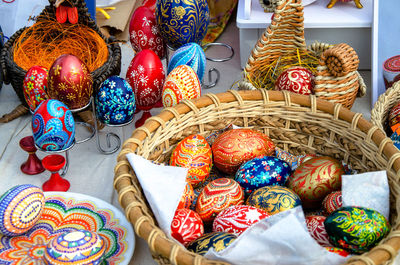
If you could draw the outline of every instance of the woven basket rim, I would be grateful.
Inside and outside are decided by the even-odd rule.
[[[166,108],[158,115],[148,119],[144,125],[134,130],[131,137],[125,142],[117,159],[117,164],[114,170],[114,186],[119,195],[119,201],[131,223],[134,225],[136,233],[141,237],[146,240],[152,252],[169,259],[174,264],[226,264],[222,262],[207,260],[202,256],[192,253],[170,240],[158,227],[154,225],[154,221],[147,217],[139,199],[135,194],[140,192],[130,185],[132,176],[132,168],[124,155],[135,151],[143,140],[160,127],[164,128],[167,122],[173,122],[173,119],[190,112],[196,113],[200,109],[215,104],[215,105],[236,102],[241,105],[248,101],[263,101],[264,103],[277,101],[282,102],[289,106],[295,104],[331,114],[334,118],[348,122],[356,130],[360,130],[366,134],[373,143],[380,147],[381,152],[386,156],[391,163],[389,168],[393,168],[398,176],[400,175],[400,154],[398,150],[380,129],[362,117],[360,113],[352,112],[338,103],[335,104],[318,98],[312,95],[308,96],[291,93],[284,91],[268,91],[264,90],[248,91],[239,91],[231,90],[226,92],[217,94],[209,94],[193,100],[186,100],[172,108]],[[394,254],[400,249],[400,237],[392,236],[388,241],[371,250],[363,256],[355,256],[352,261],[364,261],[358,264],[367,264],[365,260],[371,260],[379,264],[392,258]],[[392,227],[398,230],[390,233],[399,233],[399,227]],[[125,205],[126,198],[129,203]]]

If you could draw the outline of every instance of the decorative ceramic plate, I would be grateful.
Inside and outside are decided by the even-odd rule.
[[[0,264],[15,265],[29,264],[30,265],[44,265],[42,258],[47,244],[52,238],[64,232],[79,229],[85,229],[91,231],[96,232],[104,238],[107,244],[107,248],[105,252],[106,258],[102,265],[125,265],[129,263],[134,251],[135,243],[135,239],[132,227],[122,212],[110,204],[102,200],[86,195],[69,192],[45,192],[46,201],[44,210],[41,218],[32,229],[19,236],[11,237],[0,235]]]

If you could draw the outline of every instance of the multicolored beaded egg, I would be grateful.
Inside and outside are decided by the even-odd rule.
[[[180,65],[187,65],[191,67],[196,73],[199,79],[202,80],[205,72],[206,63],[206,59],[205,54],[201,46],[195,43],[188,43],[177,49],[171,58],[168,67],[168,74],[175,68]]]
[[[210,248],[214,248],[215,251],[220,251],[226,248],[237,238],[234,234],[223,232],[211,232],[213,233],[208,233],[195,240],[191,242],[186,246],[188,250],[196,253],[200,255],[203,255],[207,253],[207,252]]]
[[[23,85],[23,91],[25,100],[29,107],[31,112],[34,112],[37,107],[38,107],[40,103],[49,98],[46,91],[47,89],[48,75],[48,71],[46,68],[39,66],[32,66],[27,72],[24,78]]]
[[[183,208],[181,209],[177,209],[175,213],[174,217],[171,223],[171,236],[183,244],[186,245],[192,241],[202,236],[204,232],[204,228],[202,220],[198,214],[198,213],[189,209]]]

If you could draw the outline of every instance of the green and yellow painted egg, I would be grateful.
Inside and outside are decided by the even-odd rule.
[[[237,237],[233,234],[224,232],[211,232],[213,233],[208,233],[195,240],[191,242],[187,245],[187,249],[198,254],[202,255],[206,254],[209,249],[212,248],[217,252],[222,250],[229,246]]]

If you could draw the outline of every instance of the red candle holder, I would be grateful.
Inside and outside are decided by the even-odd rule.
[[[37,157],[36,153],[37,149],[35,146],[34,140],[33,136],[28,136],[23,138],[19,141],[19,143],[20,147],[29,154],[28,157],[27,161],[23,163],[20,167],[21,171],[26,174],[31,175],[35,175],[43,172],[45,169],[42,164],[41,160]]]
[[[42,186],[43,191],[66,191],[70,188],[70,184],[68,180],[62,178],[58,172],[59,171],[63,168],[66,162],[66,160],[63,155],[55,154],[51,154],[43,158],[42,163],[45,168],[49,171],[51,172],[51,174],[50,179],[45,182]]]
[[[143,112],[141,118],[138,119],[135,123],[135,128],[137,128],[143,125],[146,120],[151,117],[152,117],[152,116],[149,110],[143,110]]]

